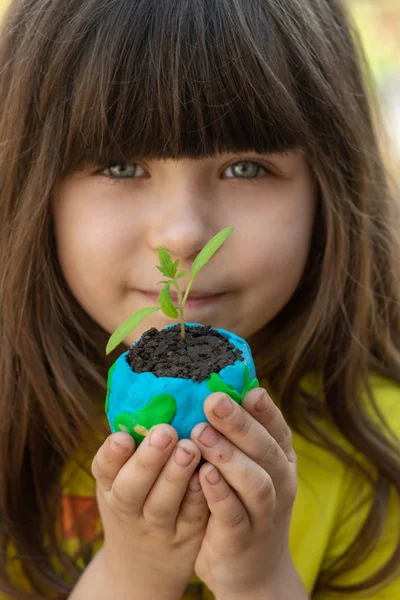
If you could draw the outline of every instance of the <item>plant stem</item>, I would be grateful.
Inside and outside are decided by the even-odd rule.
[[[187,299],[193,282],[191,280],[191,283],[190,281],[186,290],[185,296],[183,300],[183,307],[185,304]]]
[[[182,295],[178,282],[174,279],[174,284],[177,290],[178,299],[179,303],[180,321],[181,329],[181,339],[185,341],[185,336],[184,315],[184,302],[182,296]]]

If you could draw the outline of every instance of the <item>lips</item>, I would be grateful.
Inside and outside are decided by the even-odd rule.
[[[188,298],[192,300],[203,300],[223,295],[223,293],[205,293],[190,291]],[[145,290],[141,290],[142,293],[146,295],[159,298],[159,291]],[[172,301],[178,301],[177,291],[171,290],[170,291]],[[185,294],[185,291],[182,291],[182,298]]]
[[[199,319],[199,311],[204,316],[201,318],[205,318],[205,314],[209,314],[209,311],[214,311],[219,304],[224,301],[225,297],[227,296],[227,292],[222,293],[198,292],[190,292],[185,304],[185,312],[195,318]],[[142,295],[146,298],[148,302],[155,304],[158,302],[159,292],[151,291],[141,291]],[[178,300],[176,290],[171,290],[171,298],[174,305],[178,308]],[[181,297],[185,297],[183,293]]]

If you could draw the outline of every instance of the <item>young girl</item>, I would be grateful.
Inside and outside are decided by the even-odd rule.
[[[400,451],[400,357],[398,217],[380,155],[356,36],[340,0],[14,0],[3,22],[0,55],[0,372],[1,376],[0,495],[0,598],[136,599],[293,600],[343,598],[400,599]],[[180,440],[170,425],[156,426],[137,450],[127,433],[109,434],[104,415],[107,370],[122,348],[106,361],[105,348],[109,336],[128,315],[153,303],[157,287],[157,247],[164,246],[187,269],[206,242],[226,225],[236,231],[197,278],[185,319],[224,328],[247,338],[253,350],[261,387],[247,394],[242,407],[215,393],[204,403],[209,425],[198,424],[188,440]],[[124,341],[128,347],[149,327],[163,328],[171,322],[158,312]]]

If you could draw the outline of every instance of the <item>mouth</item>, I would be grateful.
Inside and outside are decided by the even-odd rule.
[[[207,306],[215,303],[227,295],[227,292],[220,293],[190,292],[187,300],[185,304],[185,309],[195,308],[199,308]],[[140,290],[141,294],[156,304],[158,302],[159,292],[148,290]],[[178,299],[177,292],[173,290],[170,290],[172,302],[176,305],[174,306],[178,306]],[[182,292],[182,297],[184,297],[185,291]]]

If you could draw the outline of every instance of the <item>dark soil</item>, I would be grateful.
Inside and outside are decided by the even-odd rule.
[[[169,377],[189,379],[200,381],[207,379],[213,372],[217,373],[225,367],[233,364],[238,360],[244,360],[241,351],[228,341],[228,339],[210,326],[185,327],[185,340],[181,340],[180,324],[161,331],[152,328],[145,332],[137,343],[130,348],[127,358],[128,363],[135,373],[150,372],[159,377]]]

